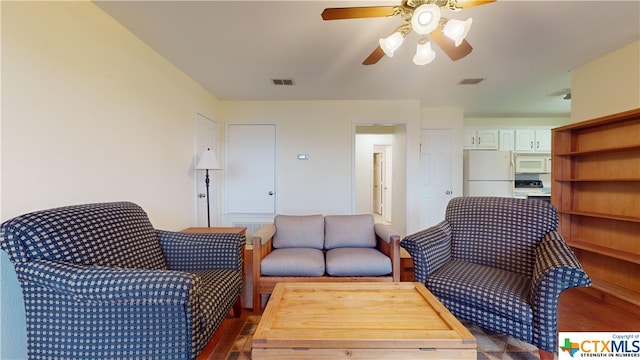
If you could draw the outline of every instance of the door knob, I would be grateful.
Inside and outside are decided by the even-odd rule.
[[[447,190],[446,193],[446,195],[451,195],[452,193],[452,191],[451,190]]]
[[[273,191],[269,191],[268,194],[270,196],[272,196],[274,194]]]
[[[200,198],[205,198],[206,196],[207,195],[203,193],[199,193],[198,196]]]

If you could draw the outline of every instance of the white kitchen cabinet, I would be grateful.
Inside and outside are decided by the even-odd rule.
[[[464,139],[463,144],[465,149],[493,149],[497,150],[499,142],[499,131],[496,129],[494,129],[465,128],[464,133]]]
[[[551,152],[551,129],[520,129],[515,131],[515,151],[522,152]]]
[[[502,151],[514,151],[515,149],[515,134],[514,130],[499,130],[499,150]]]

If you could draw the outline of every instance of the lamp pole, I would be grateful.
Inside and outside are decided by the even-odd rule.
[[[210,214],[210,194],[209,190],[210,184],[209,170],[223,170],[218,162],[217,157],[214,151],[207,147],[207,150],[203,152],[199,160],[196,165],[196,170],[205,170],[205,181],[207,204],[207,221],[208,227],[211,227]]]
[[[208,227],[211,227],[210,220],[210,205],[209,186],[210,182],[209,175],[209,169],[205,169],[205,184],[206,188],[207,208],[207,219]]]

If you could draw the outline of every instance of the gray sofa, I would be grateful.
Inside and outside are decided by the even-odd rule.
[[[399,281],[400,261],[399,234],[382,224],[375,224],[372,214],[359,215],[308,215],[304,216],[278,215],[274,218],[274,223],[260,228],[253,240],[253,297],[254,311],[260,310],[262,305],[262,295],[271,293],[276,283],[286,281]]]
[[[78,205],[39,211],[19,216],[4,222],[0,228],[0,245],[14,265],[23,293],[25,303],[28,359],[195,359],[232,309],[239,316],[245,236],[240,234],[196,234],[155,230],[145,212],[137,205],[125,202]]]

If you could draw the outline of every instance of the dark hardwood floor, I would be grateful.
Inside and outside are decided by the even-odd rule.
[[[586,292],[581,289],[570,289],[561,294],[559,302],[559,331],[640,331],[640,308],[633,308],[627,309],[612,305],[598,297],[594,292]],[[221,329],[198,357],[198,360],[224,360],[233,345],[234,341],[241,330],[248,316],[254,314],[250,309],[243,309],[241,317],[237,318],[230,317],[226,319]]]
[[[559,331],[640,331],[640,308],[630,305],[624,308],[614,305],[599,298],[597,292],[590,289],[573,288],[565,291],[560,295],[559,306]]]

